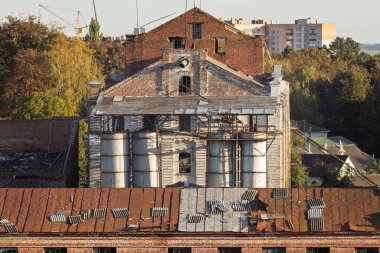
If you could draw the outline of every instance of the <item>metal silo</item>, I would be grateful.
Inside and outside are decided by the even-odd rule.
[[[213,134],[208,136],[208,149],[207,170],[206,177],[207,187],[233,187],[233,143],[230,139],[230,136],[227,134]]]
[[[129,156],[130,152],[130,144],[129,133],[103,133],[101,141],[101,187],[107,187],[122,188],[129,187],[130,175],[130,160]]]
[[[250,133],[240,133],[239,137],[241,148],[241,174],[242,180],[241,187],[267,188],[267,168],[266,159],[267,141],[266,134]]]
[[[139,133],[135,132],[132,136],[133,143],[132,147],[133,165],[133,187],[159,187],[159,173],[158,169],[157,146],[157,134],[154,132],[147,133],[145,132]]]

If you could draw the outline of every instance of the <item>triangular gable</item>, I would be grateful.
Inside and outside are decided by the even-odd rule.
[[[164,23],[157,27],[156,27],[149,31],[141,35],[143,37],[148,36],[152,33],[154,33],[159,30],[168,25],[169,25],[177,20],[181,19],[188,15],[190,15],[194,13],[198,13],[201,14],[210,19],[225,26],[226,30],[228,30],[235,33],[247,38],[254,40],[255,38],[231,26],[225,22],[200,9],[196,7],[194,7],[186,12]]]

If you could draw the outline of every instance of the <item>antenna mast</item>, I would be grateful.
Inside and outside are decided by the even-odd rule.
[[[95,0],[93,0],[93,5],[95,17],[95,19],[98,23],[96,8],[95,3]]]

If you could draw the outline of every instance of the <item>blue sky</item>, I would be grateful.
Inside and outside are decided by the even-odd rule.
[[[265,1],[243,0],[202,0],[201,8],[216,17],[222,17],[228,19],[232,17],[243,18],[247,21],[254,19],[267,19],[278,20],[282,23],[293,23],[294,19],[301,18],[314,17],[324,23],[337,23],[337,36],[350,37],[359,42],[368,43],[380,42],[380,0],[363,0],[359,1],[347,0],[320,0],[316,1],[302,0],[279,0]],[[46,23],[54,22],[61,24],[59,20],[38,7],[39,4],[50,6],[75,10],[80,10],[88,25],[90,18],[94,16],[92,0],[0,0],[0,18],[2,22],[7,15],[26,15],[31,14],[41,16],[42,21]],[[132,32],[136,24],[136,13],[135,0],[96,0],[97,12],[102,31],[105,35],[114,36],[119,36]],[[139,4],[139,24],[141,25],[171,13],[178,15],[184,12],[186,0],[137,0]],[[53,10],[58,14],[73,23],[76,17],[75,11]],[[148,30],[168,20],[164,19],[147,27]],[[194,6],[194,0],[187,0],[189,9]],[[74,33],[72,29],[67,28],[65,32],[70,35]],[[200,7],[200,0],[195,0],[196,6]]]

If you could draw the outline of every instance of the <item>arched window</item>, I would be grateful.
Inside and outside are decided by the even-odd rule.
[[[187,95],[191,93],[191,77],[189,76],[182,76],[179,81],[179,85],[178,92],[179,90],[179,95]]]

